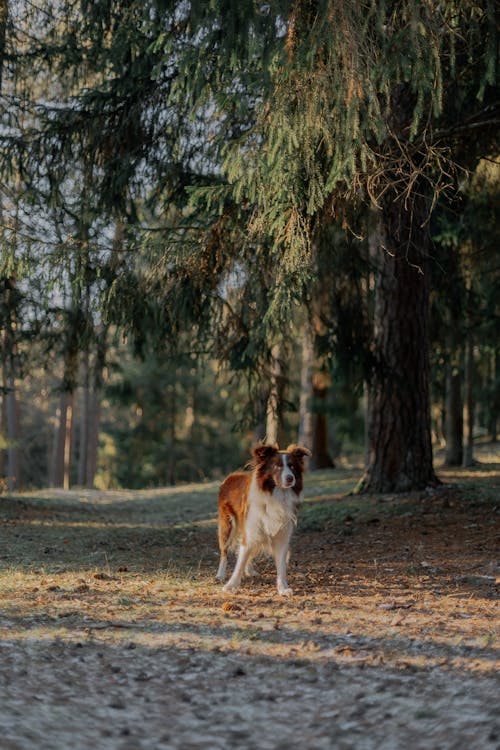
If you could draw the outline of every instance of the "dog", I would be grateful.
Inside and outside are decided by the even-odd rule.
[[[253,559],[258,553],[267,552],[273,556],[276,564],[278,594],[290,597],[293,592],[287,582],[286,570],[290,539],[297,520],[297,510],[303,499],[304,457],[311,455],[307,448],[297,445],[291,445],[283,452],[277,446],[260,444],[253,451],[252,470],[231,473],[221,485],[218,497],[218,536],[221,561],[215,578],[223,582],[226,576],[228,551],[236,548],[239,542],[239,550],[234,571],[224,587],[224,591],[233,591],[239,588],[243,575],[256,575],[252,563]]]

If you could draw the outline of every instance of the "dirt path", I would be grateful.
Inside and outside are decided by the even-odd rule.
[[[259,579],[248,581],[239,593],[227,597],[213,581],[217,561],[214,518],[215,485],[145,493],[52,493],[0,499],[1,538],[0,561],[0,746],[3,750],[116,749],[124,750],[250,748],[456,749],[500,748],[497,630],[498,538],[500,464],[489,462],[468,473],[448,474],[459,485],[405,497],[363,498],[342,496],[356,477],[349,469],[309,477],[308,496],[295,538],[289,578],[296,594],[291,601],[275,596],[272,565],[262,560]]]

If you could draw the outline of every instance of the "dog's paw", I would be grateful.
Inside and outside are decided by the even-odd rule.
[[[223,587],[223,591],[227,592],[236,591],[239,587],[239,583],[235,582],[228,581]]]
[[[278,587],[278,593],[282,596],[290,597],[293,596],[293,589],[289,587]]]

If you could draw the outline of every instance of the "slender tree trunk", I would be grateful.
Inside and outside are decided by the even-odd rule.
[[[364,427],[364,462],[365,468],[369,466],[370,458],[370,424],[371,406],[370,402],[371,394],[369,382],[364,381],[363,386],[363,405]]]
[[[95,486],[95,477],[97,470],[98,448],[98,444],[100,428],[101,412],[101,397],[100,390],[93,388],[89,394],[89,429],[87,458],[85,482],[85,487],[92,488]]]
[[[307,447],[311,448],[312,444],[312,403],[313,399],[312,370],[314,358],[314,342],[312,330],[310,322],[306,321],[303,328],[302,335],[302,359],[300,393],[298,443]]]
[[[261,387],[256,396],[255,419],[255,423],[252,432],[252,441],[254,445],[264,441],[266,436],[266,422],[268,398],[269,394],[267,388]]]
[[[60,396],[56,414],[52,455],[49,482],[52,487],[62,487],[64,482],[64,449],[66,438],[65,433],[67,422],[67,398],[68,394],[64,392]]]
[[[75,388],[77,362],[78,358],[76,339],[71,341],[69,348],[65,356],[64,372],[61,393],[56,418],[50,477],[50,486],[69,488],[70,478],[71,449],[73,433],[73,396]]]
[[[474,378],[474,351],[472,335],[469,330],[466,337],[465,346],[464,392],[463,418],[464,436],[463,467],[474,465],[473,444],[473,435],[475,416],[475,407],[473,390]]]
[[[282,352],[282,347],[277,343],[272,350],[270,389],[267,405],[266,424],[266,440],[268,443],[281,445],[283,438],[283,408],[285,379],[283,375]]]
[[[170,393],[170,444],[169,451],[170,449],[169,462],[169,484],[174,487],[176,483],[176,455],[177,433],[176,427],[177,415],[177,409],[176,386],[175,383],[171,386]]]
[[[73,438],[73,421],[74,399],[74,392],[72,391],[66,394],[67,398],[65,416],[66,420],[64,430],[63,461],[63,487],[66,491],[70,489],[71,479],[71,462]]]
[[[6,475],[8,491],[20,490],[22,484],[21,471],[21,428],[20,415],[15,374],[16,362],[17,358],[15,308],[14,296],[16,290],[15,279],[6,277],[3,281],[4,292],[3,305],[3,327],[1,343],[2,347],[2,372],[4,392],[3,397],[7,447]]]
[[[374,352],[376,363],[373,375],[370,408],[369,464],[358,490],[368,492],[400,492],[419,489],[438,482],[433,469],[429,388],[429,362],[427,324],[428,314],[428,285],[427,262],[429,240],[426,225],[426,207],[422,198],[414,197],[411,206],[407,207],[403,199],[391,189],[384,197],[381,215],[382,224],[381,243],[377,259],[378,267],[374,316]]]
[[[460,352],[450,353],[450,360],[446,367],[446,384],[445,433],[446,442],[445,453],[445,465],[450,466],[461,466],[463,458],[463,430],[462,397],[461,387],[462,383],[460,361]]]
[[[309,465],[312,470],[317,469],[333,468],[335,464],[332,459],[329,451],[328,428],[328,423],[326,409],[326,400],[329,388],[329,379],[324,373],[320,372],[313,375],[313,393],[314,397],[313,408],[311,457]]]
[[[89,448],[90,426],[90,384],[89,361],[89,355],[88,350],[84,352],[82,364],[82,375],[81,402],[79,426],[79,442],[78,465],[78,485],[82,487],[86,485]]]
[[[498,351],[495,351],[491,356],[491,381],[493,385],[493,397],[490,405],[489,422],[488,426],[491,442],[496,443],[498,438],[497,432],[498,430],[498,407],[500,399],[499,391],[500,387],[500,355]]]
[[[87,461],[86,469],[85,486],[89,488],[93,488],[95,483],[95,477],[97,470],[99,437],[100,431],[102,392],[105,380],[105,375],[107,348],[107,337],[108,329],[105,327],[100,333],[98,338],[97,349],[92,376],[92,380],[89,390],[88,420]]]
[[[8,391],[5,397],[6,401],[6,413],[7,435],[8,444],[7,451],[7,487],[9,491],[15,491],[20,490],[22,485],[21,470],[21,453],[20,442],[21,438],[20,415],[19,404],[17,396],[16,384],[13,377],[8,377],[6,383]]]

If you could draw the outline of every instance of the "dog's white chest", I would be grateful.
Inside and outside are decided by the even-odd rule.
[[[247,522],[247,536],[255,543],[263,543],[277,536],[283,528],[296,523],[296,509],[301,500],[291,489],[283,489],[275,488],[272,494],[260,490],[256,483],[252,483],[249,494],[249,504]]]

